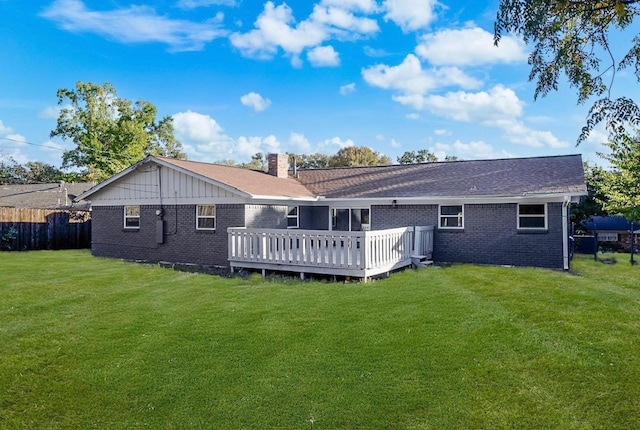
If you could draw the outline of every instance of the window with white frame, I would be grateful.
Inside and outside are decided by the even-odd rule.
[[[463,205],[441,205],[439,208],[439,227],[443,229],[462,229],[464,226],[464,220]]]
[[[298,206],[290,206],[288,207],[287,218],[287,227],[290,228],[298,228],[299,226],[299,210]]]
[[[124,228],[129,229],[140,229],[140,206],[136,205],[130,205],[128,206],[124,206]]]
[[[366,231],[370,230],[370,208],[331,208],[331,222],[332,230],[339,231]]]
[[[216,226],[216,209],[215,205],[196,205],[196,230],[215,230]]]
[[[546,204],[518,204],[518,229],[547,229],[547,208]]]
[[[598,241],[603,242],[617,242],[618,240],[618,233],[604,232],[598,232]]]

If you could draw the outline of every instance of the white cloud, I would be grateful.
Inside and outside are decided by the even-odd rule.
[[[526,46],[521,40],[508,35],[503,37],[498,47],[493,44],[493,34],[477,27],[455,30],[448,29],[422,36],[420,43],[414,51],[422,58],[434,65],[446,65],[465,66],[485,64],[522,62],[527,60]]]
[[[312,65],[318,67],[327,66],[338,66],[340,63],[340,59],[338,54],[332,46],[319,46],[312,49],[307,53],[307,57],[309,61]]]
[[[0,134],[7,134],[13,132],[13,130],[9,127],[4,125],[1,119],[0,122]]]
[[[29,161],[36,161],[34,160],[30,160],[30,158],[23,153],[20,149],[12,149],[11,151],[7,152],[0,153],[0,155],[3,155],[9,157],[17,163],[20,164],[24,164],[28,162]]]
[[[462,91],[448,93],[444,96],[436,95],[428,96],[417,101],[406,100],[396,97],[397,101],[404,104],[419,105],[437,115],[463,122],[480,122],[500,120],[506,118],[514,118],[522,115],[523,103],[517,96],[514,91],[501,85],[497,85],[489,90],[475,93],[470,93]]]
[[[346,147],[351,146],[355,146],[353,140],[349,139],[344,140],[339,137],[332,137],[334,138],[327,139],[318,143],[318,152],[329,154],[335,154],[339,150]]]
[[[569,146],[569,143],[561,140],[554,136],[551,132],[532,129],[519,120],[511,118],[496,120],[487,122],[486,125],[497,127],[503,131],[505,139],[510,142],[515,144],[539,148],[545,147],[552,148],[564,148]]]
[[[367,13],[373,13],[377,11],[378,7],[375,0],[322,0],[321,3],[322,6],[333,6],[342,8],[351,11],[357,11]]]
[[[193,9],[201,7],[207,7],[216,5],[227,6],[236,6],[237,4],[236,0],[178,0],[176,6],[182,9]]]
[[[261,58],[272,58],[277,52],[280,47],[287,53],[297,55],[305,48],[315,46],[323,42],[328,37],[326,29],[323,25],[310,21],[303,21],[296,26],[292,26],[295,22],[291,8],[285,4],[276,6],[269,0],[265,5],[263,11],[254,23],[256,28],[246,33],[233,33],[230,37],[231,44],[240,50],[244,55]]]
[[[6,140],[9,140],[13,145],[11,146],[18,147],[22,147],[26,146],[26,137],[20,134],[14,133],[10,134],[6,134]]]
[[[436,18],[435,10],[440,4],[435,0],[385,0],[382,6],[386,13],[384,17],[386,20],[390,20],[397,24],[405,33],[425,28],[429,26]]]
[[[346,84],[340,87],[339,92],[342,95],[346,95],[356,91],[356,84],[354,83],[348,83],[350,84]]]
[[[474,78],[467,75],[461,70],[455,67],[423,69],[420,61],[414,54],[408,54],[402,63],[396,66],[380,65],[371,66],[362,70],[362,74],[366,82],[377,87],[399,91],[404,96],[409,96],[408,98],[402,97],[406,104],[416,105],[414,101],[415,96],[421,96],[435,89],[450,86],[457,86],[467,89],[478,88],[482,83]],[[421,101],[415,106],[419,108]]]
[[[292,64],[295,68],[301,65],[300,55],[306,49],[314,48],[331,39],[352,40],[368,36],[380,30],[375,20],[361,16],[356,16],[354,12],[367,12],[375,9],[375,2],[359,0],[351,0],[344,2],[340,2],[333,0],[327,0],[315,5],[309,17],[298,22],[294,17],[292,9],[285,3],[276,6],[272,1],[266,1],[263,10],[254,23],[254,29],[244,33],[238,31],[230,35],[230,43],[245,56],[271,60],[281,50],[292,59]],[[335,64],[337,54],[332,58]]]
[[[201,143],[213,141],[222,138],[226,140],[229,139],[223,133],[223,128],[210,116],[190,111],[184,112],[180,112],[172,115],[174,128],[177,135],[181,138]]]
[[[309,141],[304,135],[300,133],[292,132],[289,139],[289,144],[295,148],[296,152],[300,152],[305,153],[309,152],[311,150],[311,146]]]
[[[406,118],[407,118],[411,120],[416,120],[420,119],[420,114],[414,112],[406,114]]]
[[[332,31],[341,36],[346,36],[350,32],[352,37],[359,34],[363,35],[376,33],[379,29],[377,22],[369,18],[355,16],[347,7],[349,5],[337,5],[327,7],[323,5],[316,5],[310,18],[314,22],[323,24],[330,27],[334,27]],[[340,32],[339,30],[345,30],[347,33]]]
[[[40,118],[49,119],[57,119],[59,116],[62,109],[62,107],[60,106],[49,106],[42,110],[38,115]]]
[[[259,152],[267,154],[270,153],[280,153],[280,143],[274,135],[270,135],[264,138],[255,136],[253,137],[247,137],[241,136],[238,140],[234,148],[234,154],[237,154],[241,157],[249,157]]]
[[[263,98],[260,94],[253,92],[243,95],[240,99],[241,103],[246,106],[252,108],[255,112],[259,112],[263,111],[268,108],[271,104],[271,100],[267,98],[267,99]]]
[[[450,136],[452,133],[449,131],[445,129],[436,129],[435,131],[434,129],[434,134],[440,136]]]
[[[451,156],[451,155],[459,157],[460,160],[479,159],[512,158],[514,155],[503,150],[496,153],[493,146],[482,141],[473,141],[468,143],[464,143],[457,139],[453,144],[436,143],[431,149],[433,153],[437,156],[439,160],[444,160],[447,155]]]
[[[604,127],[605,126],[599,126],[591,131],[587,137],[585,143],[596,146],[596,147],[600,147],[609,141],[609,136]],[[1,127],[1,122],[0,125]]]
[[[185,150],[190,159],[211,161],[229,158],[231,156],[234,142],[232,138],[223,133],[223,129],[216,121],[208,115],[188,111],[186,112],[180,112],[172,115],[174,128],[176,137],[182,142]]]
[[[396,148],[396,149],[401,147],[402,146],[399,142],[392,138],[390,142],[391,149],[392,148]]]
[[[55,153],[55,154],[59,156],[64,151],[68,149],[73,149],[71,148],[67,148],[63,145],[59,143],[49,140],[45,142],[44,142],[42,146],[39,148],[42,148],[42,151]],[[69,143],[68,142],[69,145],[74,146],[73,144]]]
[[[64,29],[72,32],[85,33],[95,33],[125,43],[145,43],[154,42],[167,44],[171,51],[191,51],[203,49],[204,45],[214,39],[225,36],[227,32],[219,28],[224,15],[220,14],[205,23],[199,23],[183,20],[175,20],[157,14],[153,7],[132,5],[127,8],[122,8],[109,11],[94,11],[87,9],[81,0],[56,0],[40,15],[55,22]]]
[[[374,48],[370,46],[365,46],[363,49],[364,54],[370,57],[375,58],[380,58],[385,57],[390,55],[388,52],[383,49],[378,48]]]

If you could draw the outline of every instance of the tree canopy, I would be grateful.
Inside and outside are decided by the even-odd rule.
[[[0,184],[17,184],[40,183],[50,183],[68,179],[66,174],[57,168],[51,165],[37,161],[31,161],[22,165],[17,162],[10,156],[4,156],[0,155]]]
[[[71,140],[77,147],[63,153],[63,168],[75,167],[83,170],[88,180],[101,181],[139,161],[147,155],[161,155],[179,158],[186,158],[181,144],[174,136],[172,119],[169,115],[156,122],[157,108],[148,101],[140,100],[133,103],[117,96],[115,88],[109,83],[100,84],[77,82],[74,90],[62,89],[57,90],[58,103],[62,108],[59,115],[56,128],[50,133],[50,137],[58,137]]]
[[[612,139],[606,144],[612,151],[608,154],[603,154],[614,170],[603,172],[603,179],[600,186],[602,192],[606,197],[603,204],[604,209],[609,212],[623,215],[629,219],[640,222],[640,132],[630,136],[624,135]]]
[[[388,165],[392,164],[391,159],[387,156],[369,148],[364,146],[348,146],[343,148],[342,148],[333,156],[329,160],[329,167],[350,167],[365,166]]]
[[[640,125],[640,110],[633,100],[626,97],[612,98],[612,89],[616,73],[627,68],[633,68],[637,80],[640,80],[640,36],[631,31],[629,27],[640,13],[640,0],[500,0],[495,25],[494,40],[497,45],[504,33],[515,33],[521,35],[526,43],[533,45],[533,50],[529,57],[531,68],[529,79],[537,82],[534,97],[544,96],[553,90],[557,90],[561,76],[565,76],[571,86],[576,88],[578,96],[577,100],[580,104],[592,97],[598,97],[591,108],[585,124],[577,142],[585,140],[594,127],[603,122],[610,133],[618,137],[627,133],[627,126],[636,127]],[[621,45],[617,39],[629,36],[628,46],[620,54]],[[613,32],[616,37],[616,46],[612,45],[611,38]]]
[[[431,162],[437,162],[438,160],[437,156],[431,152],[425,149],[423,149],[416,151],[405,151],[402,156],[397,157],[397,162],[400,164],[409,164]]]

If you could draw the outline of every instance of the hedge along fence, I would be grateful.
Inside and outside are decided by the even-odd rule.
[[[73,210],[43,209],[0,207],[0,250],[7,250],[71,249],[90,248],[91,244],[91,215],[89,211]]]

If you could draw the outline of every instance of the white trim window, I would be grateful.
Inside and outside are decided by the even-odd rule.
[[[369,231],[371,223],[370,220],[370,208],[350,208],[331,208],[331,230],[336,231]]]
[[[123,215],[123,225],[125,229],[140,229],[140,205],[128,205],[124,206]]]
[[[298,228],[299,226],[299,207],[297,206],[288,206],[287,219],[287,228]]]
[[[619,240],[618,237],[618,233],[612,232],[598,232],[597,236],[599,242],[616,242]]]
[[[518,204],[518,229],[528,230],[535,229],[541,230],[543,229],[547,229],[547,207],[546,202],[542,204]]]
[[[216,226],[216,209],[215,205],[196,205],[196,230],[215,230]]]
[[[444,229],[464,229],[464,205],[439,205],[439,228]]]

